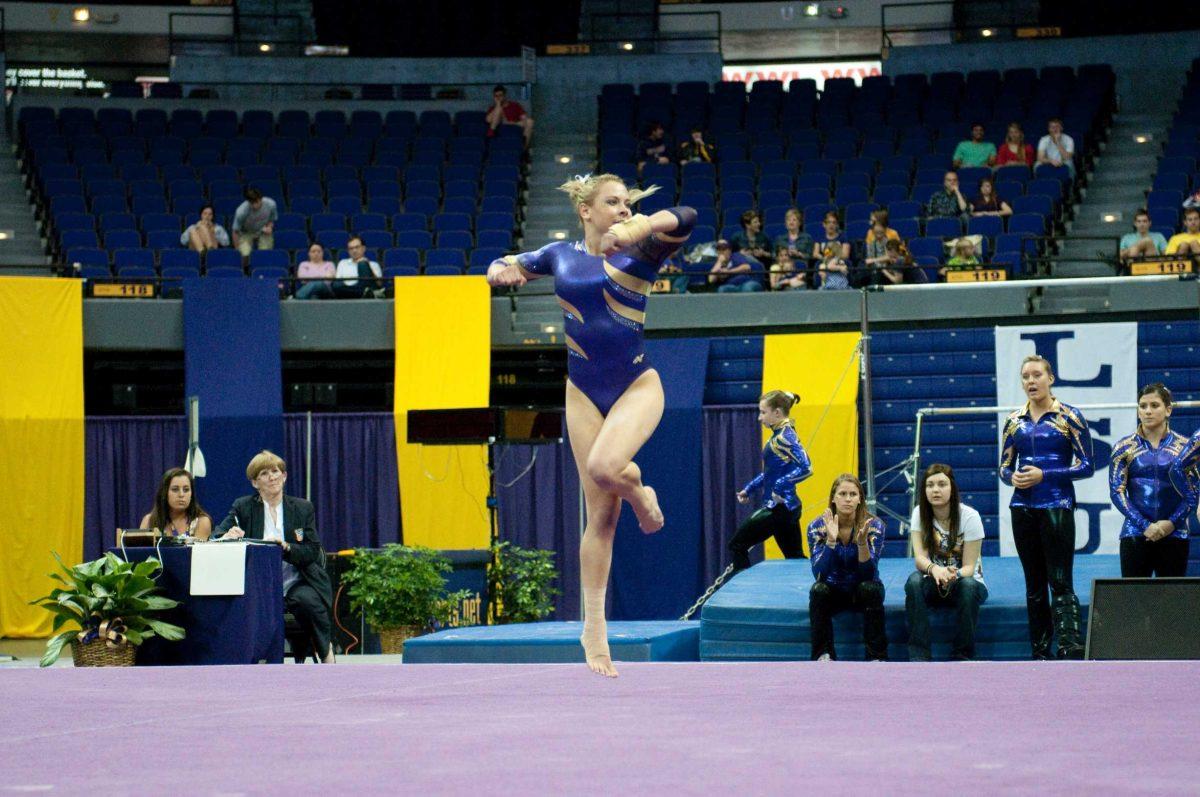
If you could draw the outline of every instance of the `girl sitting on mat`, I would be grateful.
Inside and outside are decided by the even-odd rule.
[[[984,530],[980,514],[973,508],[960,502],[959,490],[951,466],[934,463],[925,471],[919,491],[919,504],[912,512],[910,537],[917,571],[911,574],[905,585],[910,661],[927,661],[931,660],[929,620],[929,606],[954,607],[957,613],[957,631],[953,642],[952,659],[969,660],[975,658],[975,631],[980,606],[987,598],[987,589],[983,579],[981,552]]]
[[[884,589],[878,574],[878,561],[881,554],[885,530],[883,521],[866,510],[861,482],[853,475],[845,472],[833,481],[827,510],[808,526],[812,570],[816,580],[810,590],[809,605],[811,632],[811,658],[822,662],[836,658],[832,624],[833,614],[845,609],[862,611],[867,660],[887,660],[887,643],[883,611]]]
[[[810,476],[812,472],[810,461],[796,434],[794,424],[788,416],[790,411],[799,401],[798,394],[774,389],[760,398],[758,421],[774,432],[762,451],[763,469],[735,495],[739,503],[748,504],[752,492],[762,489],[762,505],[739,528],[728,544],[735,573],[750,567],[749,550],[773,535],[785,558],[794,559],[803,557],[802,539],[799,524],[802,505],[796,493],[796,485]]]

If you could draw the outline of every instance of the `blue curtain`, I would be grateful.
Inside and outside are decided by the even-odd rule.
[[[704,586],[711,584],[730,562],[726,547],[740,523],[747,519],[755,508],[753,503],[745,505],[738,504],[734,494],[761,469],[761,433],[757,418],[757,405],[705,407],[703,425],[702,493],[703,543],[701,557]],[[756,546],[751,552],[752,562],[762,561],[762,546]]]

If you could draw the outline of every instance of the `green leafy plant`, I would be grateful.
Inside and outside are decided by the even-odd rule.
[[[102,637],[117,644],[139,645],[147,639],[156,635],[172,641],[185,638],[185,629],[154,617],[156,612],[176,607],[179,602],[153,593],[159,588],[152,576],[161,569],[161,563],[153,557],[133,565],[108,552],[101,558],[68,568],[55,552],[62,574],[53,573],[48,576],[63,585],[31,603],[42,607],[54,615],[52,633],[57,633],[48,642],[40,666],[48,666],[58,659],[63,647],[74,638],[85,644]],[[77,628],[60,632],[61,627],[73,623]]]
[[[560,576],[553,562],[555,552],[538,549],[526,549],[501,541],[492,547],[493,560],[488,573],[489,592],[492,598],[492,622],[500,624],[538,621],[548,615],[554,610],[553,598],[561,592],[551,584]]]
[[[362,612],[366,621],[376,630],[413,626],[423,630],[449,624],[456,617],[459,604],[471,594],[466,590],[445,594],[446,581],[444,574],[453,570],[450,561],[439,553],[424,547],[411,547],[392,543],[379,552],[357,548],[350,568],[342,577],[352,610]]]

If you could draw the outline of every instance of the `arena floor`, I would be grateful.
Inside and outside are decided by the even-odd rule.
[[[594,676],[581,665],[314,666],[97,669],[0,670],[0,792],[123,794],[397,793],[402,794],[721,794],[1116,793],[1194,794],[1200,763],[1200,662],[891,664],[889,663],[623,664],[617,681]]]

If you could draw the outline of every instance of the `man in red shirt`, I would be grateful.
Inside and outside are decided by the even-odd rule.
[[[507,92],[505,86],[497,85],[493,91],[494,102],[487,112],[486,120],[489,125],[489,137],[494,135],[501,124],[512,124],[520,126],[523,132],[525,146],[528,147],[532,133],[533,121],[520,103],[507,100]]]

